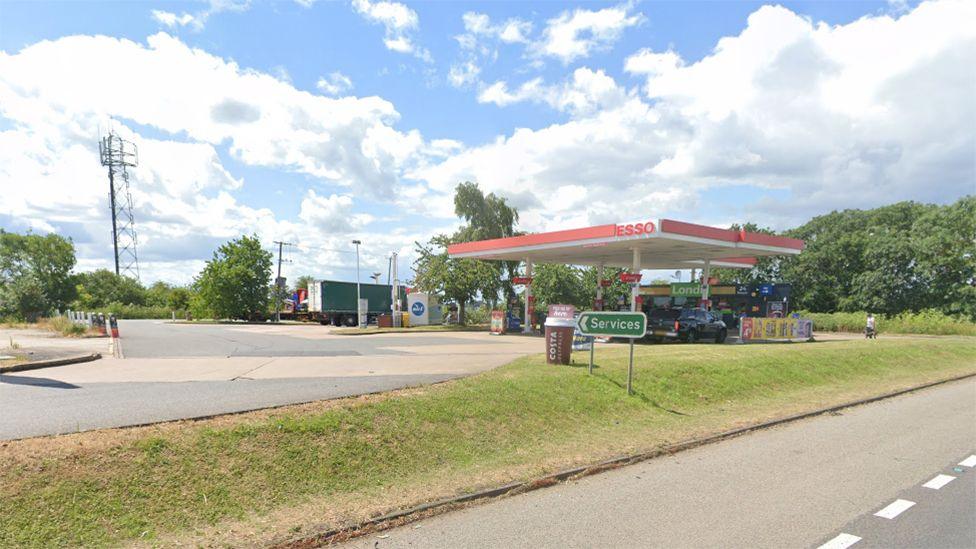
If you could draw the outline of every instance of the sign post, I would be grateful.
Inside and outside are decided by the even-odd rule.
[[[598,336],[626,338],[630,339],[630,348],[627,389],[628,395],[632,394],[633,360],[633,339],[643,337],[646,333],[647,322],[646,315],[642,312],[612,312],[586,311],[581,313],[577,322],[577,327],[584,336]],[[593,360],[593,347],[591,347],[589,373],[592,374]]]

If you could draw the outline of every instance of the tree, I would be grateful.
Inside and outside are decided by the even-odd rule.
[[[939,308],[947,314],[962,315],[976,321],[976,196],[967,196],[948,206],[933,209],[917,218],[912,226],[913,246],[916,262],[915,273],[928,288],[930,306]]]
[[[81,309],[102,308],[114,303],[126,305],[147,305],[147,290],[135,279],[122,275],[118,275],[106,269],[99,269],[95,271],[80,273],[74,276],[75,287],[77,298],[73,304],[75,308]]]
[[[627,269],[604,267],[603,278],[610,281],[610,285],[603,288],[602,297],[605,309],[615,309],[617,301],[621,297],[629,298],[631,294],[630,285],[620,281],[620,274],[624,272],[630,272]],[[588,267],[583,270],[582,275],[582,281],[585,292],[585,299],[584,306],[589,307],[595,302],[598,270],[596,267]]]
[[[31,273],[17,278],[0,288],[0,310],[5,316],[12,315],[17,315],[29,322],[36,322],[38,318],[50,310],[50,304],[42,286]]]
[[[250,319],[258,318],[266,311],[269,301],[271,289],[272,254],[263,248],[257,237],[243,236],[220,246],[194,282],[198,299],[195,304],[198,312],[205,312],[215,318]]]
[[[535,297],[536,310],[545,310],[549,304],[570,304],[580,308],[586,306],[588,292],[584,286],[583,271],[579,267],[560,264],[538,264],[533,272],[532,293]]]
[[[156,281],[144,291],[144,300],[146,305],[157,307],[167,307],[170,295],[173,290],[173,286],[163,281]]]
[[[192,297],[192,293],[190,289],[183,287],[174,287],[168,295],[166,306],[175,311],[184,311],[189,309]]]
[[[0,229],[0,314],[35,317],[53,308],[64,308],[74,295],[74,286],[70,282],[70,273],[76,263],[74,246],[71,240],[52,233],[44,236],[32,234],[23,235],[6,232]]]
[[[456,215],[467,223],[454,234],[453,242],[466,242],[515,236],[520,234],[515,228],[519,218],[517,210],[507,204],[507,200],[492,193],[485,195],[476,183],[466,181],[456,187],[454,203]],[[483,269],[485,275],[479,284],[479,293],[493,308],[496,304],[499,292],[503,292],[507,301],[513,300],[515,293],[511,280],[517,273],[520,261],[503,261],[490,263],[493,272]],[[502,271],[507,272],[507,278],[503,279],[501,275]]]
[[[417,258],[414,263],[414,285],[422,291],[442,295],[448,300],[456,302],[458,306],[458,318],[460,325],[465,323],[465,305],[477,296],[484,280],[497,274],[497,269],[487,262],[478,260],[450,258],[446,250],[451,241],[447,236],[439,235],[431,239],[427,244],[415,243]]]
[[[303,289],[307,290],[309,286],[315,280],[313,276],[309,275],[302,275],[296,279],[294,287],[295,291],[299,289]]]

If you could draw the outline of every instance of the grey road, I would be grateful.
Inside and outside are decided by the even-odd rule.
[[[0,440],[67,433],[102,428],[126,426],[244,411],[268,407],[350,396],[439,382],[457,376],[445,375],[366,376],[346,377],[267,379],[241,379],[230,381],[91,383],[71,383],[48,378],[16,375],[0,375],[0,428]]]
[[[124,359],[107,357],[93,362],[0,375],[0,440],[193,418],[383,391],[432,383],[485,371],[525,355],[542,351],[541,339],[517,337],[492,337],[486,333],[420,333],[400,335],[337,336],[322,326],[220,325],[182,325],[153,321],[122,321],[120,327]]]
[[[368,548],[419,547],[469,548],[484,547],[821,547],[976,547],[976,468],[976,411],[976,381],[967,380],[768,430],[549,488],[484,504],[355,540],[346,546]],[[914,504],[891,519],[874,515],[901,499]],[[955,477],[939,489],[923,486],[939,475]]]
[[[418,335],[422,337],[422,344],[426,346],[451,345],[465,342],[478,343],[479,340],[461,333],[442,335],[433,333],[374,336],[336,336],[331,334],[331,328],[316,324],[271,326],[267,325],[229,324],[181,324],[148,320],[122,320],[119,325],[125,358],[223,357],[316,357],[391,354],[390,347],[414,346],[418,344]]]

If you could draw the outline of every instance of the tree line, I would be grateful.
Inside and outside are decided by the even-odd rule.
[[[18,319],[32,321],[60,310],[103,311],[137,317],[167,317],[172,313],[200,318],[254,319],[267,316],[276,293],[272,289],[271,281],[272,253],[263,249],[257,236],[243,236],[220,246],[191,284],[179,287],[159,280],[147,287],[135,279],[103,269],[87,272],[72,273],[76,263],[75,249],[71,240],[56,234],[41,235],[12,233],[0,230],[0,319]]]
[[[806,248],[798,256],[762,258],[753,269],[715,269],[711,272],[724,283],[784,282],[793,284],[793,308],[814,312],[869,311],[891,315],[932,309],[956,317],[976,320],[976,197],[970,195],[948,205],[902,202],[869,210],[849,209],[815,217],[804,225],[779,233],[806,241]],[[105,270],[73,273],[76,262],[73,242],[57,234],[18,234],[0,230],[0,318],[36,319],[57,309],[98,310],[128,306],[189,313],[198,318],[254,319],[266,317],[283,292],[271,284],[272,254],[263,248],[257,236],[243,236],[221,245],[189,286],[175,286],[160,281],[146,287],[137,281]],[[455,212],[463,223],[454,233],[436,235],[426,242],[417,242],[413,286],[457,304],[462,323],[467,305],[480,299],[488,308],[506,307],[522,311],[524,295],[512,281],[522,267],[518,261],[491,262],[448,257],[446,248],[450,243],[518,236],[518,210],[493,193],[484,194],[476,183],[464,182],[456,188]],[[597,278],[596,268],[544,264],[534,267],[533,292],[537,311],[554,302],[590,308],[595,298]],[[606,268],[604,278],[613,281],[604,291],[604,302],[609,305],[630,292],[618,279],[619,269]],[[733,228],[772,233],[769,229],[747,223]],[[295,287],[303,287],[309,277],[301,277]]]
[[[793,307],[814,312],[844,312],[867,311],[889,315],[933,309],[948,315],[976,321],[976,196],[966,196],[949,205],[933,205],[908,201],[868,210],[849,209],[815,217],[801,226],[785,231],[783,235],[804,240],[806,248],[797,256],[761,259],[752,270],[719,269],[715,273],[725,281],[743,283],[762,281],[779,281],[793,283]],[[747,228],[751,230],[763,230],[751,224]]]

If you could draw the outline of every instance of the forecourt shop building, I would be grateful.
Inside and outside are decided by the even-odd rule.
[[[533,303],[531,283],[533,263],[540,263],[596,266],[599,270],[596,309],[602,308],[602,288],[599,283],[603,278],[603,266],[629,268],[632,274],[638,274],[643,269],[684,269],[699,268],[703,270],[702,299],[708,299],[709,267],[752,268],[759,256],[798,255],[805,245],[802,240],[745,231],[730,230],[666,219],[659,219],[532,234],[449,245],[448,252],[451,258],[470,258],[486,260],[512,260],[525,262],[525,318],[528,319]],[[639,284],[632,284],[631,311],[639,310]],[[526,322],[522,330],[527,333],[532,330],[531,322]]]

